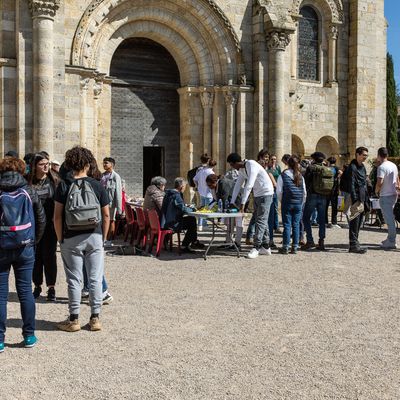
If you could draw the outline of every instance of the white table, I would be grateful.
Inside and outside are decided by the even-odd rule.
[[[212,236],[210,242],[207,247],[204,254],[204,258],[206,261],[208,253],[211,247],[216,246],[220,246],[220,244],[214,244],[216,230],[220,230],[225,231],[215,220],[222,218],[229,220],[228,230],[232,223],[232,219],[240,217],[243,217],[247,214],[236,212],[237,213],[215,212],[203,213],[197,212],[191,212],[186,215],[195,217],[197,219],[201,218],[211,222],[212,226]],[[232,229],[230,232],[230,243],[227,243],[227,245],[233,245],[236,251],[237,257],[240,258],[240,252],[238,247],[236,243],[233,239]]]

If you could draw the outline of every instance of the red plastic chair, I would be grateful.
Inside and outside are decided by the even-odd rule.
[[[144,249],[146,245],[147,239],[148,223],[145,212],[142,207],[135,207],[136,213],[138,226],[136,239],[135,244],[135,245],[139,245],[142,249]]]
[[[138,227],[138,223],[135,219],[135,214],[133,209],[130,204],[126,204],[125,210],[127,223],[124,241],[125,243],[129,239],[129,235],[131,235],[130,244],[133,244],[134,239],[136,236],[137,231]]]

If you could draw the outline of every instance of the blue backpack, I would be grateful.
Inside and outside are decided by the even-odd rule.
[[[0,249],[7,250],[17,249],[27,245],[34,245],[35,241],[35,221],[32,203],[30,196],[22,187],[13,192],[0,192]]]

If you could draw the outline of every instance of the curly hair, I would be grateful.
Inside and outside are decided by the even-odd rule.
[[[1,160],[0,161],[0,173],[9,172],[7,171],[17,172],[21,174],[22,175],[24,175],[25,171],[25,163],[24,161],[20,159],[15,157],[10,157],[8,156]]]
[[[88,149],[81,146],[76,146],[66,152],[65,157],[65,166],[70,170],[77,171],[81,171],[87,166],[92,165],[94,158],[92,152]]]

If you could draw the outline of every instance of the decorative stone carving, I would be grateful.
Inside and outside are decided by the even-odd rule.
[[[201,91],[200,97],[203,108],[206,109],[206,108],[210,109],[213,107],[214,97],[214,93],[207,91],[203,91],[202,93]]]
[[[102,92],[103,88],[103,81],[96,81],[93,87],[94,98],[97,99],[99,98]]]
[[[339,30],[337,26],[332,24],[330,27],[329,32],[329,36],[331,39],[338,40]]]
[[[225,92],[224,91],[224,96],[226,105],[229,106],[233,106],[237,104],[238,98],[237,93],[229,90]]]
[[[268,33],[267,33],[266,37],[268,50],[277,51],[283,51],[289,45],[290,41],[290,35],[288,32],[282,31],[273,31]]]
[[[60,0],[29,0],[29,7],[31,11],[33,19],[34,18],[40,17],[54,19],[55,16],[58,9],[60,5]]]
[[[88,89],[89,84],[90,80],[89,78],[85,78],[80,81],[80,87],[82,91],[83,93],[83,91],[87,91]]]
[[[341,0],[321,0],[327,3],[327,4],[331,11],[331,18],[332,22],[339,23],[343,23],[344,21],[344,16],[343,5]],[[298,15],[300,11],[300,7],[303,1],[304,0],[293,0],[292,8],[291,9],[291,13],[295,15]]]

